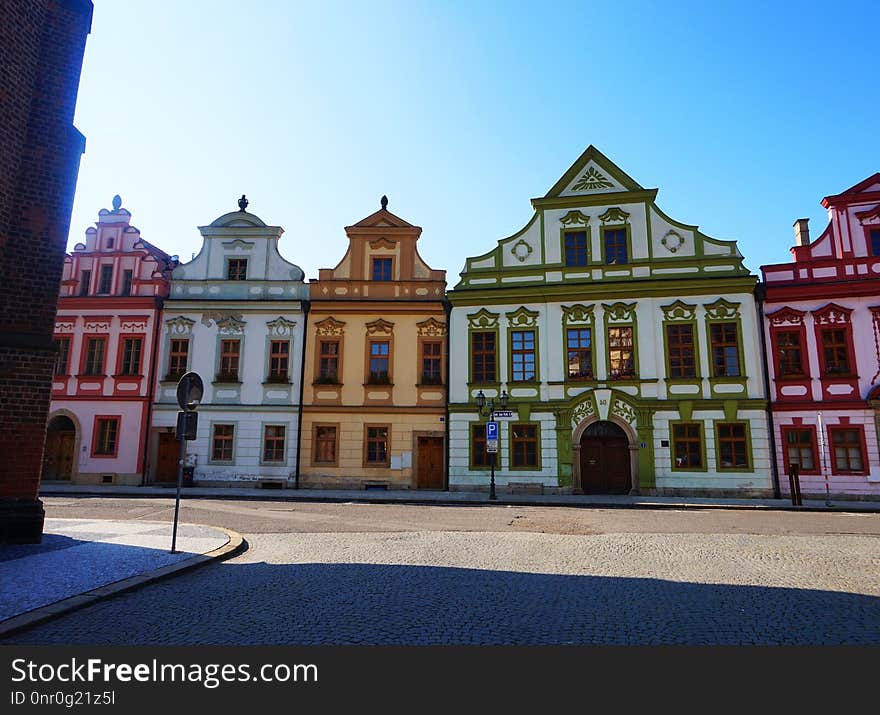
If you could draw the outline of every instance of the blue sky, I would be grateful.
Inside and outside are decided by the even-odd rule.
[[[95,0],[94,22],[87,43],[75,123],[88,140],[79,175],[68,247],[72,247],[118,192],[146,239],[187,261],[202,245],[197,227],[232,209],[243,192],[251,202],[248,210],[285,229],[280,252],[316,279],[318,268],[335,266],[347,247],[344,228],[378,209],[380,196],[387,193],[393,213],[423,228],[420,254],[454,286],[466,256],[481,254],[524,225],[532,215],[529,199],[544,194],[588,145],[592,143],[643,186],[660,189],[657,202],[666,213],[719,239],[736,239],[749,267],[788,260],[795,218],[810,217],[813,237],[827,224],[820,202],[880,170],[876,124],[880,106],[875,82],[877,3],[607,2],[586,3],[392,2],[298,2],[279,0]]]

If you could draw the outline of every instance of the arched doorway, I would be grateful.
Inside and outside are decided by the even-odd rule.
[[[76,426],[69,416],[59,415],[51,419],[47,426],[47,435],[44,455],[42,480],[69,481],[72,476],[75,452],[76,434]]]
[[[583,432],[580,442],[580,482],[583,493],[628,494],[632,487],[629,441],[627,434],[622,428],[613,422],[604,420],[591,423]]]

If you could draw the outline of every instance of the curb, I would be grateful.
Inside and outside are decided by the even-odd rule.
[[[880,512],[880,503],[867,507],[863,501],[855,501],[852,506],[844,502],[838,502],[830,506],[808,504],[799,506],[784,504],[701,502],[665,502],[643,501],[617,502],[589,501],[549,501],[518,499],[514,496],[507,495],[491,502],[487,496],[482,498],[440,499],[427,499],[416,496],[410,497],[335,496],[331,493],[319,496],[281,495],[274,493],[268,496],[255,489],[256,494],[186,493],[187,500],[262,501],[320,503],[385,504],[427,506],[459,506],[466,507],[481,506],[556,507],[602,509],[665,509],[712,510],[723,509],[734,510],[851,513],[871,514]],[[40,491],[40,497],[88,497],[134,499],[168,498],[173,495],[150,493],[107,492],[96,489],[73,492],[48,488]]]
[[[213,562],[217,562],[232,558],[246,552],[249,546],[243,536],[239,533],[223,527],[211,526],[211,528],[224,532],[229,538],[226,544],[209,552],[195,555],[183,561],[168,565],[150,572],[129,577],[65,599],[22,613],[0,622],[0,639],[26,630],[69,613],[141,587],[182,574]]]

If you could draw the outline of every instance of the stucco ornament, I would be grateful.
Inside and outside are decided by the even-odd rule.
[[[629,424],[635,424],[636,420],[636,412],[632,405],[618,397],[616,397],[610,413],[625,420]]]
[[[695,319],[696,310],[697,306],[685,303],[677,299],[675,302],[668,306],[662,306],[664,317],[666,321],[689,321]]]
[[[270,336],[281,337],[288,337],[292,335],[296,323],[279,316],[277,319],[267,322]]]
[[[489,312],[489,311],[483,308],[476,313],[467,316],[469,325],[473,329],[481,329],[494,328],[498,326],[499,314]]]
[[[560,223],[565,226],[573,226],[580,225],[585,226],[589,224],[589,216],[584,214],[578,210],[572,210],[560,219]]]
[[[515,311],[506,313],[508,323],[511,328],[536,327],[539,314],[537,311],[530,311],[523,306]]]
[[[432,318],[430,318],[417,324],[418,335],[424,337],[441,337],[446,335],[446,325]]]
[[[560,306],[563,313],[563,321],[565,325],[588,324],[592,324],[594,317],[594,305],[587,306],[582,304],[576,304],[571,306]]]
[[[672,253],[677,252],[680,247],[684,244],[684,239],[680,234],[673,230],[670,230],[665,234],[661,240],[661,244]]]
[[[329,317],[315,323],[316,334],[320,336],[342,336],[344,333],[344,329],[345,323],[341,321],[337,321],[333,317]]]
[[[617,207],[612,207],[598,217],[602,223],[626,223],[630,215],[630,214]]]
[[[165,321],[166,327],[169,334],[178,336],[191,335],[196,322],[183,316],[179,316]]]
[[[721,319],[733,319],[739,316],[739,311],[740,303],[729,302],[721,298],[711,304],[705,306],[706,313],[710,319],[720,320]]]
[[[622,322],[633,322],[635,315],[636,303],[629,304],[621,302],[617,302],[613,304],[603,304],[602,306],[605,311],[606,316],[609,321]]]
[[[602,174],[594,167],[590,167],[581,177],[572,188],[573,191],[589,191],[604,188],[613,188],[613,184]]]
[[[519,262],[524,262],[533,251],[533,248],[527,242],[521,239],[511,248],[511,253],[516,257]]]
[[[588,396],[581,402],[575,406],[571,413],[571,423],[572,427],[576,427],[586,419],[595,415],[596,411],[592,394],[588,394]]]

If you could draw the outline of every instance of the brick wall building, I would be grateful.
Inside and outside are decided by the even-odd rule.
[[[0,215],[0,451],[4,456],[0,470],[0,541],[40,541],[44,514],[38,493],[55,354],[52,340],[58,293],[80,156],[84,148],[84,138],[72,125],[86,38],[90,30],[93,5],[90,0],[0,0]]]

